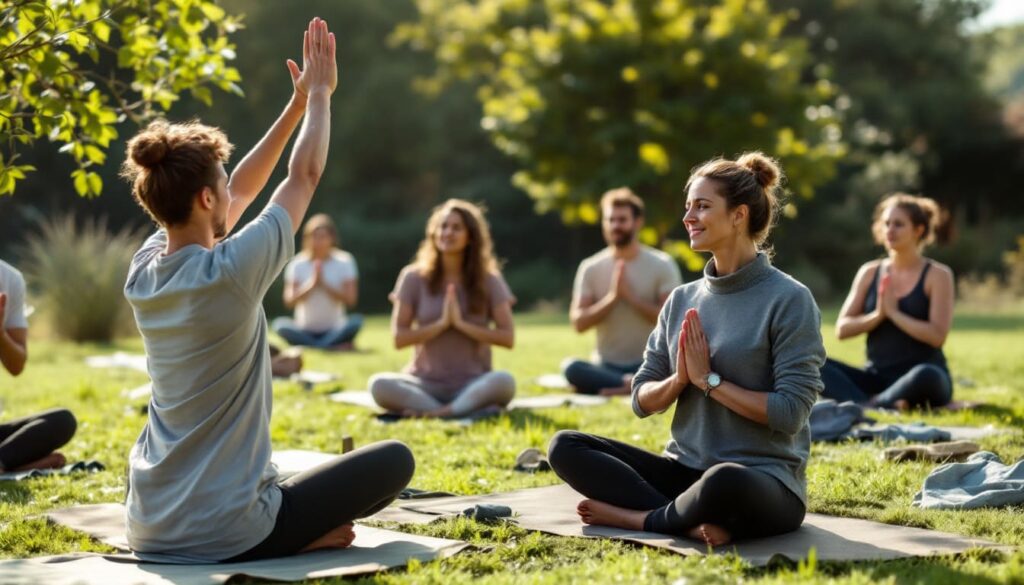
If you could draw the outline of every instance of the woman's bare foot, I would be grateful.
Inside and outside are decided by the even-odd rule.
[[[622,377],[622,386],[603,388],[597,393],[600,395],[605,396],[627,395],[631,394],[633,374],[624,374]]]
[[[37,460],[14,469],[11,471],[23,471],[35,469],[50,469],[63,467],[66,463],[66,459],[64,455],[59,452],[53,452],[46,456]]]
[[[643,530],[644,522],[649,511],[634,510],[620,507],[597,500],[585,499],[578,504],[577,512],[585,524],[610,526],[632,530]]]
[[[691,529],[687,532],[687,536],[695,540],[701,541],[712,547],[721,546],[730,542],[731,536],[725,529],[719,526],[705,523],[697,526]]]
[[[450,405],[445,405],[436,409],[427,410],[403,409],[399,414],[405,418],[444,418],[452,416],[452,410]]]
[[[326,534],[320,537],[302,549],[300,552],[306,552],[321,549],[338,549],[345,548],[351,545],[355,537],[352,523],[347,523],[332,530]]]
[[[446,418],[451,417],[453,413],[452,409],[450,405],[445,405],[436,409],[422,412],[421,416],[428,418]]]

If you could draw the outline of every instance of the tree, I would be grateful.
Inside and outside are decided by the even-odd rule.
[[[103,188],[100,175],[89,168],[105,163],[107,148],[118,135],[115,125],[127,119],[139,124],[165,111],[186,91],[209,105],[213,87],[241,95],[239,72],[227,63],[234,58],[234,48],[227,36],[239,28],[240,23],[211,0],[44,0],[11,0],[0,8],[0,195],[13,194],[19,181],[35,167],[18,163],[19,150],[44,139],[62,144],[60,150],[72,156],[78,168],[71,173],[75,189],[81,196],[98,196]]]
[[[760,148],[780,158],[798,195],[811,197],[814,186],[830,178],[834,159],[842,154],[841,134],[830,103],[835,89],[826,77],[804,78],[808,56],[803,41],[782,35],[788,16],[773,13],[764,0],[492,0],[462,1],[418,0],[420,20],[397,27],[394,40],[433,53],[438,66],[435,76],[419,81],[425,91],[435,91],[456,79],[476,80],[483,113],[481,122],[498,148],[520,163],[513,182],[534,198],[538,211],[560,210],[566,223],[595,223],[599,217],[596,201],[609,188],[627,184],[644,197],[651,211],[646,241],[657,241],[678,223],[682,208],[684,183],[693,165],[716,155],[729,155]],[[695,260],[684,243],[669,241],[667,248]]]

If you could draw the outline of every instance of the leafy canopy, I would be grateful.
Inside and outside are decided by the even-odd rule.
[[[11,0],[0,5],[0,196],[14,193],[18,181],[35,168],[27,164],[18,164],[19,150],[43,139],[62,144],[60,150],[71,155],[78,167],[72,174],[75,190],[82,196],[98,196],[102,191],[102,179],[91,167],[104,164],[109,146],[118,135],[115,125],[127,118],[139,124],[165,111],[186,91],[209,106],[213,87],[241,95],[239,72],[227,64],[236,56],[228,35],[240,27],[239,19],[230,16],[212,0]]]
[[[567,223],[595,223],[599,218],[598,200],[605,190],[626,184],[643,196],[650,210],[645,241],[656,241],[679,221],[685,181],[694,165],[718,155],[730,156],[758,148],[780,159],[795,191],[805,197],[833,174],[833,161],[843,153],[842,133],[831,102],[837,90],[827,78],[805,77],[809,58],[804,41],[782,34],[791,15],[774,13],[765,0],[417,0],[420,19],[397,27],[392,41],[433,53],[438,67],[434,76],[417,81],[423,91],[437,92],[456,79],[476,82],[482,110],[481,124],[498,148],[517,160],[521,169],[512,180],[535,200],[539,211],[559,210]],[[666,242],[666,248],[698,262],[682,242]]]

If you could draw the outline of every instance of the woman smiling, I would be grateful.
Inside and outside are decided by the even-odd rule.
[[[559,431],[549,446],[549,461],[559,476],[586,497],[577,509],[584,523],[687,536],[715,546],[737,539],[768,536],[795,530],[803,521],[806,505],[806,466],[810,448],[808,414],[822,387],[819,371],[824,359],[819,312],[808,289],[771,265],[764,246],[775,216],[781,171],[775,162],[760,153],[748,153],[735,160],[716,159],[699,166],[689,178],[684,222],[694,250],[712,253],[702,279],[676,287],[664,306],[646,348],[643,364],[633,380],[632,403],[636,416],[645,417],[675,407],[668,446],[661,456],[615,440],[573,431]]]

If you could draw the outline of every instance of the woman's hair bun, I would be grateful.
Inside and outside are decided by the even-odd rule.
[[[772,190],[780,181],[781,172],[777,162],[760,152],[751,152],[742,155],[737,161],[739,165],[747,168],[754,173],[755,179],[760,186],[767,191]]]
[[[165,134],[161,132],[145,132],[132,140],[129,146],[131,159],[139,166],[147,168],[152,168],[157,166],[164,160],[170,149],[170,145],[167,140]]]

